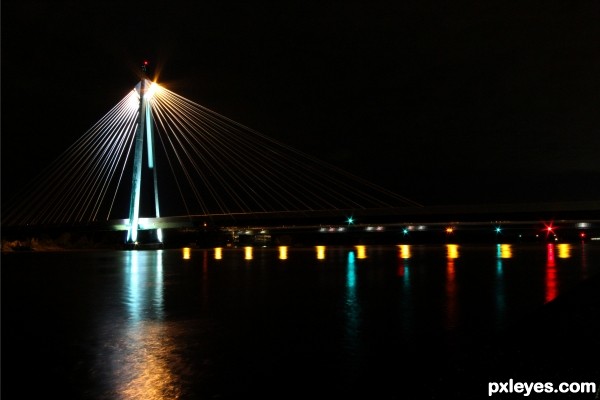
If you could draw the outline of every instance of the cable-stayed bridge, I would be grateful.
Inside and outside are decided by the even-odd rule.
[[[149,80],[143,65],[143,77],[136,86],[21,192],[3,205],[2,221],[3,227],[97,225],[127,231],[126,242],[136,243],[139,230],[152,230],[156,241],[162,242],[162,227],[174,227],[193,220],[231,222],[250,218],[267,219],[275,217],[338,216],[363,210],[391,209],[421,206],[415,202],[273,139],[179,95]]]
[[[310,227],[343,224],[346,217],[355,216],[371,223],[399,226],[399,221],[419,221],[434,225],[441,221],[456,221],[457,215],[464,222],[479,224],[487,230],[490,221],[513,220],[535,223],[536,219],[561,217],[574,227],[583,226],[593,230],[600,226],[600,204],[595,202],[434,207],[427,207],[280,142],[175,93],[147,78],[144,65],[141,81],[24,189],[2,204],[2,229],[85,229],[125,231],[125,243],[134,244],[138,241],[138,231],[144,231],[144,240],[161,243],[163,229],[201,226],[207,224],[223,227],[301,225]]]

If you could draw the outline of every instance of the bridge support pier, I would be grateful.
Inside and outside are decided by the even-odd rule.
[[[154,200],[155,206],[155,218],[160,217],[156,166],[154,162],[154,143],[153,136],[151,106],[149,101],[151,96],[150,88],[152,84],[146,77],[146,61],[142,67],[142,78],[137,87],[140,99],[138,114],[137,128],[135,135],[133,169],[131,193],[127,236],[126,243],[130,245],[136,245],[138,242],[138,238],[142,173],[144,142],[144,135],[148,140],[147,151],[148,168],[153,171]],[[158,227],[154,233],[152,242],[163,243],[162,230]]]

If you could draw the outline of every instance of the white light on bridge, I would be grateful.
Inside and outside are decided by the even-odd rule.
[[[146,91],[144,95],[144,98],[147,100],[151,99],[159,88],[159,84],[158,86],[155,82],[152,82],[149,87]]]
[[[139,229],[144,230],[146,230],[154,228],[154,224],[151,224],[150,220],[149,222],[149,218],[139,218],[138,221],[138,225]]]

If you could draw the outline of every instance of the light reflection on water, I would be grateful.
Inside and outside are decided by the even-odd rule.
[[[164,316],[163,281],[163,251],[147,252],[134,250],[129,253],[127,269],[125,274],[126,282],[124,289],[125,301],[129,317],[123,328],[120,339],[116,342],[115,352],[112,358],[113,381],[115,385],[114,391],[120,400],[180,398],[181,390],[177,375],[172,372],[171,365],[176,364],[175,347],[170,338],[167,325],[163,324]],[[189,259],[189,251],[187,255],[183,259]]]
[[[498,323],[500,326],[504,321],[506,309],[506,305],[504,269],[503,260],[512,259],[512,246],[509,244],[498,244],[497,247],[496,272],[496,283],[495,281],[496,289],[496,307]]]
[[[353,251],[349,251],[347,259],[346,286],[345,308],[346,322],[346,346],[350,351],[355,352],[357,347],[360,321],[360,308],[357,296],[356,287],[357,283],[355,255]]]
[[[458,310],[457,305],[457,287],[456,280],[455,261],[459,256],[459,246],[454,244],[447,244],[446,282],[447,310],[447,322],[446,320],[447,327],[451,329],[456,327],[457,321],[457,314]]]
[[[112,357],[114,375],[115,391],[120,399],[150,399],[179,398],[183,393],[182,377],[173,370],[172,366],[182,364],[177,355],[180,344],[174,343],[169,336],[168,325],[164,323],[163,274],[163,251],[149,252],[131,251],[129,255],[124,294],[129,317],[116,352]],[[340,254],[348,254],[345,259],[344,330],[343,348],[346,355],[346,373],[358,375],[358,357],[362,347],[361,329],[363,309],[358,291],[360,284],[359,269],[373,267],[366,265],[358,265],[356,261],[368,262],[367,253],[370,246],[358,245],[346,252],[338,249]],[[461,245],[447,244],[445,248],[445,328],[452,330],[460,325],[461,304],[459,300],[459,279],[457,275],[457,262],[461,257]],[[408,261],[413,260],[412,245],[397,245],[395,277],[400,280],[402,291],[398,293],[403,322],[400,324],[404,333],[410,334],[415,315],[413,293],[411,289],[411,268]],[[507,289],[505,261],[514,259],[513,245],[499,243],[496,247],[494,283],[496,324],[501,325],[506,318],[507,308]],[[557,258],[564,259],[571,258],[571,245],[546,244],[544,283],[544,301],[549,302],[558,295]],[[211,260],[206,249],[200,253],[184,247],[182,258],[187,261],[194,258],[200,260],[202,304],[207,306],[210,302],[209,292]],[[247,262],[253,262],[257,250],[250,245],[239,249],[233,249],[224,254],[221,248],[215,248],[213,259],[219,262],[235,256],[239,250]],[[274,249],[279,260],[288,260],[297,254],[284,245]],[[317,260],[325,260],[327,246],[315,246]],[[582,256],[582,268],[585,268],[585,258]]]
[[[554,244],[550,243],[546,245],[547,253],[547,257],[545,279],[545,302],[549,302],[553,300],[557,295],[558,291],[557,282],[557,273],[555,255],[555,248]]]
[[[99,254],[56,254],[54,263],[77,264],[77,268],[64,269],[41,262],[35,273],[23,268],[22,282],[34,276],[52,280],[52,285],[37,285],[25,295],[26,303],[49,302],[48,309],[57,309],[73,302],[67,289],[76,281],[82,301],[47,323],[50,330],[79,320],[85,329],[71,331],[68,343],[74,343],[76,366],[68,366],[76,371],[92,371],[87,378],[97,399],[142,399],[217,398],[234,389],[226,385],[233,380],[242,388],[267,376],[284,379],[324,365],[353,381],[359,381],[366,368],[361,363],[379,355],[374,349],[411,366],[408,350],[423,353],[433,346],[440,351],[448,333],[457,336],[468,330],[499,330],[555,298],[584,278],[600,271],[600,248],[584,244],[568,245],[551,243],[526,246],[503,244],[475,247],[462,245],[322,246],[303,248],[230,248],[113,252]],[[56,353],[62,354],[64,344],[42,343],[57,346]],[[300,367],[293,367],[301,356],[308,360]],[[78,375],[65,366],[69,377]],[[87,264],[97,265],[97,269],[85,269]],[[39,329],[33,322],[28,331]]]

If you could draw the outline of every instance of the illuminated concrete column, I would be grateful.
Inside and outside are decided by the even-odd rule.
[[[139,223],[140,199],[141,192],[143,149],[144,138],[145,134],[148,142],[147,149],[148,168],[153,170],[154,195],[155,209],[155,216],[160,217],[156,169],[154,161],[154,144],[151,118],[152,118],[150,99],[151,93],[150,89],[152,84],[145,76],[146,69],[146,63],[144,63],[143,69],[143,77],[137,87],[140,96],[137,126],[134,138],[135,142],[133,166],[132,184],[129,215],[129,226],[127,236],[127,243],[133,244],[137,242]],[[156,237],[159,242],[162,242],[162,232],[159,227],[156,231]]]

